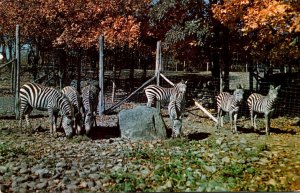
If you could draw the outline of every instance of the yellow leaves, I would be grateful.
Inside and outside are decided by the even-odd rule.
[[[296,32],[300,32],[300,16],[298,15],[299,16],[295,17],[292,23],[292,25],[289,29],[290,34],[291,33],[294,32],[298,33]]]

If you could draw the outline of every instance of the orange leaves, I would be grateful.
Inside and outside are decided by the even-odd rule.
[[[103,32],[106,42],[108,42],[111,46],[122,45],[127,45],[131,46],[135,44],[137,44],[139,36],[140,36],[140,25],[136,20],[136,19],[131,16],[125,17],[120,17],[122,16],[115,18],[110,17],[105,20],[102,22]]]
[[[278,57],[279,60],[282,55],[293,57],[300,57],[299,49],[296,45],[292,47],[291,41],[292,42],[300,31],[300,18],[299,13],[300,7],[292,1],[276,0],[268,0],[262,1],[258,0],[248,1],[231,0],[229,1],[224,1],[224,4],[220,5],[215,5],[212,10],[216,19],[229,28],[232,32],[236,32],[245,37],[249,40],[244,47],[247,51],[251,51],[254,54],[258,54],[262,52],[268,53],[270,57],[274,59]]]
[[[22,35],[27,37],[34,38],[38,37],[53,42],[53,45],[61,45],[69,47],[93,47],[97,44],[99,35],[104,33],[107,43],[114,45],[127,44],[130,46],[138,42],[140,34],[140,24],[137,18],[133,17],[138,13],[143,12],[148,6],[150,2],[149,0],[140,1],[136,0],[132,0],[128,1],[124,0],[61,0],[57,1],[47,0],[26,0],[21,1],[7,0],[7,6],[0,8],[0,17],[8,19],[0,20],[0,24],[2,33],[7,33],[14,30],[16,23],[22,27]]]

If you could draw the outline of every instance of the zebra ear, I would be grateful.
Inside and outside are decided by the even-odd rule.
[[[236,88],[238,89],[242,89],[243,88],[241,84],[239,83],[237,83]]]
[[[272,85],[270,85],[270,89],[273,90],[274,90],[274,86]]]
[[[281,85],[280,85],[275,88],[277,91],[281,88]]]

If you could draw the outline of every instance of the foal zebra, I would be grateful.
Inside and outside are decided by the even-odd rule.
[[[186,86],[187,81],[185,82],[180,82],[176,84],[173,88],[166,88],[159,86],[155,85],[151,85],[147,86],[144,90],[147,98],[147,105],[149,108],[153,104],[154,100],[163,101],[169,100],[172,94],[173,95],[176,93],[181,93],[185,94],[187,86],[187,84]]]
[[[230,95],[230,93],[226,92],[222,92],[218,95],[216,96],[217,104],[217,119],[218,121],[216,125],[216,126],[220,133],[220,129],[219,126],[220,124],[222,128],[223,126],[223,120],[224,112],[229,112],[230,123],[232,132],[235,133],[237,132],[237,127],[236,123],[238,114],[239,107],[241,104],[243,100],[244,91],[240,84],[238,85],[233,94],[234,95]]]
[[[176,93],[170,97],[170,101],[168,107],[168,111],[170,118],[172,126],[172,138],[177,137],[182,135],[182,120],[184,112],[185,106],[185,98],[184,93],[177,92],[179,93]]]
[[[275,107],[274,107],[276,102],[278,98],[278,90],[282,87],[278,85],[275,89],[273,85],[271,85],[267,96],[264,96],[260,94],[256,93],[251,94],[247,100],[250,112],[251,120],[251,126],[254,127],[254,130],[257,130],[256,121],[257,113],[263,113],[265,118],[265,123],[266,135],[269,135],[270,123],[270,119],[274,111]]]
[[[84,114],[84,122],[86,133],[87,134],[89,134],[90,131],[93,123],[96,125],[95,115],[97,111],[98,100],[98,96],[100,91],[96,86],[92,85],[86,85],[82,90],[82,99]]]
[[[76,134],[80,134],[82,129],[82,117],[81,110],[82,102],[80,96],[78,92],[74,87],[70,86],[67,86],[62,89],[62,93],[65,94],[70,101],[73,106],[74,110],[75,121],[74,124]]]
[[[63,121],[62,125],[64,129],[66,135],[69,139],[72,135],[72,124],[74,115],[74,111],[72,106],[70,102],[66,96],[59,91],[53,88],[43,86],[38,84],[32,83],[28,83],[23,85],[20,89],[20,125],[22,128],[22,119],[24,114],[28,126],[29,124],[29,116],[33,109],[41,110],[44,111],[48,111],[49,115],[49,121],[51,124],[50,133],[56,135],[56,124],[59,111],[60,111],[63,117]]]

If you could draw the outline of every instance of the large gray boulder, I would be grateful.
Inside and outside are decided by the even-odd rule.
[[[165,139],[167,135],[166,132],[166,127],[164,122],[160,113],[156,108],[144,106],[139,106],[132,109],[126,110],[122,110],[118,115],[121,134],[121,138],[122,137],[128,138],[132,140],[148,140],[161,139]]]

